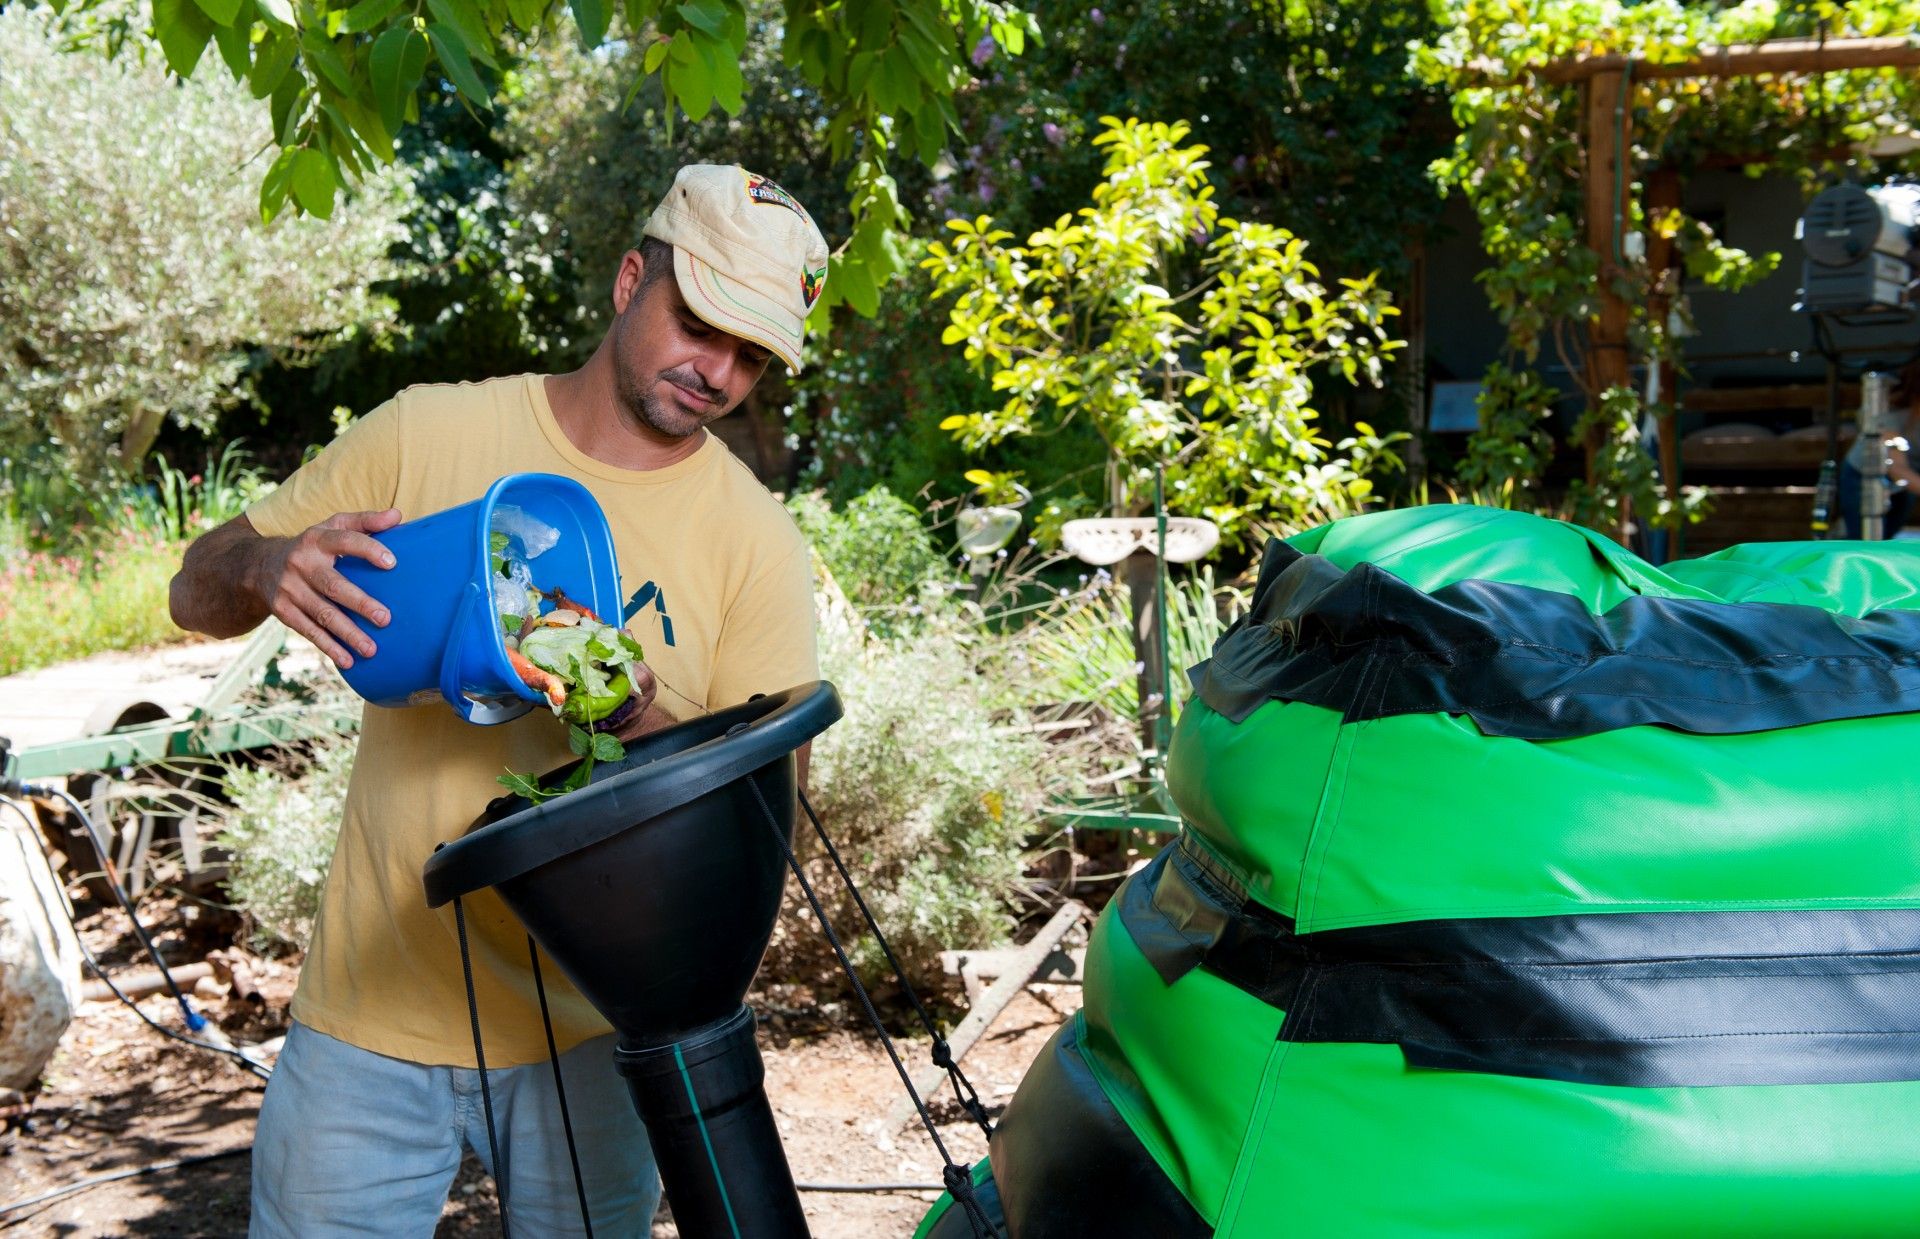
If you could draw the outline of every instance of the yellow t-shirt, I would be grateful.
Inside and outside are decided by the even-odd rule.
[[[693,455],[661,470],[629,471],[598,462],[573,446],[552,415],[541,376],[529,374],[480,383],[411,387],[360,420],[246,515],[263,536],[290,536],[336,513],[396,508],[411,520],[478,498],[499,476],[545,471],[575,478],[593,493],[611,525],[625,594],[644,602],[628,623],[660,685],[655,707],[681,719],[817,678],[810,556],[783,505],[711,434]],[[569,759],[565,726],[544,709],[497,727],[471,725],[443,703],[398,709],[367,706],[336,851],[293,1007],[294,1017],[325,1034],[381,1054],[426,1064],[473,1066],[474,1052],[452,908],[428,909],[420,882],[423,865],[438,843],[458,838],[501,788],[494,779],[508,769],[537,774]],[[526,1064],[547,1057],[523,928],[491,890],[463,901],[488,1065]],[[561,1050],[607,1031],[607,1025],[548,960],[542,963],[555,1035]]]

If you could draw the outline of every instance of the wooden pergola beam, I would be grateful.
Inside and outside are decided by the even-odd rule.
[[[1697,56],[1683,61],[1661,62],[1614,54],[1557,61],[1531,68],[1532,76],[1555,85],[1583,81],[1600,74],[1628,72],[1633,80],[1694,77],[1737,77],[1761,74],[1816,73],[1856,69],[1920,67],[1920,45],[1903,36],[1871,38],[1849,38],[1826,40],[1778,40],[1756,44],[1702,49]]]

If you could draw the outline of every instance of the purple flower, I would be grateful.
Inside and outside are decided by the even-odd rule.
[[[1009,165],[1010,169],[1017,172],[1023,169],[1022,161],[1016,156],[1009,159]]]
[[[983,205],[989,204],[993,201],[996,191],[995,186],[989,181],[984,178],[978,182],[976,189],[977,195]]]
[[[973,48],[971,55],[971,63],[977,68],[984,67],[993,57],[997,50],[997,46],[991,35],[983,35]]]
[[[1098,8],[1094,8],[1089,11],[1088,16],[1090,22],[1096,26],[1104,25],[1105,17],[1103,11]]]
[[[1064,142],[1064,132],[1058,124],[1049,121],[1042,125],[1042,133],[1046,140],[1055,147],[1061,147]]]
[[[1247,159],[1245,155],[1236,155],[1231,162],[1231,168],[1236,173],[1242,173],[1246,170],[1248,163]]]
[[[1031,187],[1036,190],[1044,188],[1044,181],[1038,174],[1030,175],[1029,182]]]

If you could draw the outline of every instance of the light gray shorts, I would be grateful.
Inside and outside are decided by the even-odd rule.
[[[261,1108],[252,1160],[250,1239],[331,1239],[337,1235],[430,1239],[465,1149],[470,1147],[505,1190],[510,1228],[518,1236],[572,1236],[585,1234],[550,1062],[489,1070],[501,1166],[493,1166],[477,1070],[428,1066],[382,1056],[294,1023],[274,1070]],[[661,1190],[646,1132],[612,1063],[612,1035],[586,1042],[560,1057],[562,1076],[596,1237],[647,1237]]]

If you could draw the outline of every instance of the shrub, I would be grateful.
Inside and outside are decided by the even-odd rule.
[[[354,737],[338,737],[318,742],[305,756],[290,755],[262,766],[230,768],[224,782],[233,807],[217,843],[232,854],[226,884],[231,901],[247,917],[255,944],[264,948],[307,946],[334,850],[355,752]]]
[[[938,950],[995,945],[1010,934],[1021,893],[1029,839],[1040,827],[1047,795],[1039,739],[991,709],[992,687],[975,670],[965,633],[946,631],[960,622],[949,613],[935,613],[918,636],[885,639],[867,630],[827,577],[822,583],[821,648],[823,673],[840,689],[846,716],[814,742],[808,794],[912,981],[923,986],[938,970]],[[815,843],[808,867],[835,924],[864,974],[880,975],[885,963],[861,925],[857,909]],[[774,976],[791,976],[821,964],[822,945],[809,913],[796,894],[769,963]]]
[[[879,636],[891,636],[905,628],[928,583],[948,576],[948,570],[918,512],[910,505],[878,485],[836,510],[818,493],[797,494],[788,501],[788,509],[850,603]]]

